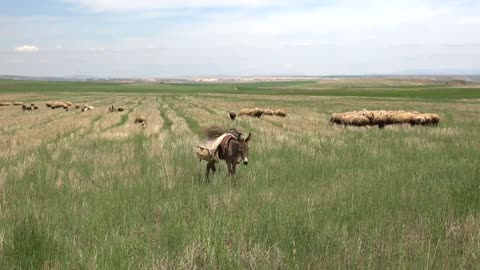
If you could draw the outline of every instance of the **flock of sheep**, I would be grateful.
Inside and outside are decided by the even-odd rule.
[[[0,107],[5,106],[27,106],[22,102],[0,102]],[[33,106],[34,106],[34,104],[30,104]]]
[[[95,109],[94,107],[86,104],[82,106],[80,105],[75,105],[70,102],[64,102],[58,101],[56,102],[46,102],[45,104],[47,108],[55,109],[60,108],[69,111],[69,109],[81,109],[82,113],[83,112]],[[36,110],[40,108],[34,104],[27,105],[22,102],[0,102],[0,106],[22,106],[22,110],[27,111],[25,110],[31,111],[32,109]],[[134,120],[134,124],[138,124],[145,128],[147,121],[146,115],[137,115]],[[125,107],[119,106],[116,107],[112,105],[108,109],[109,112],[121,112],[125,111]]]
[[[74,109],[80,109],[80,107],[82,112],[83,112],[94,109],[94,107],[86,104],[82,106],[78,105],[79,104],[75,105],[73,103],[69,102],[46,102],[45,105],[50,108],[53,109],[62,108],[68,111],[70,107]]]
[[[377,126],[382,129],[387,125],[391,125],[408,124],[412,126],[418,125],[427,126],[437,126],[440,121],[439,115],[432,113],[424,113],[413,111],[394,111],[376,110],[372,111],[364,109],[362,111],[358,111],[339,113],[332,113],[329,123],[347,126]],[[238,116],[247,116],[259,118],[263,116],[273,116],[286,117],[287,114],[282,110],[278,110],[256,108],[252,109],[244,109],[239,112]],[[86,104],[82,106],[74,104],[70,102],[58,102],[46,102],[45,105],[49,108],[53,109],[62,108],[68,112],[69,108],[76,109],[80,109],[84,112],[95,108]],[[25,104],[22,102],[0,102],[0,106],[22,106],[22,110],[26,111],[37,110],[39,107],[34,104]],[[145,127],[147,121],[146,116],[141,115],[134,118],[134,123]],[[122,112],[125,110],[122,106],[114,107],[113,105],[108,108],[109,112]],[[233,111],[228,114],[233,121],[236,118],[237,114]]]
[[[263,109],[261,108],[255,108],[253,109],[245,109],[241,110],[238,114],[238,116],[246,116],[255,117],[259,118],[263,116],[276,116],[285,117],[288,115],[282,110]],[[237,114],[234,112],[230,112],[229,114],[231,119],[233,120],[236,118]]]
[[[59,101],[55,102],[47,102],[45,103],[46,107],[53,109],[61,108],[67,111],[71,108],[76,109],[81,109],[82,112],[95,109],[94,108],[94,107],[86,104],[82,106],[78,105],[74,105],[73,103],[69,102],[62,102]],[[29,104],[25,104],[22,102],[0,102],[0,107],[3,106],[21,106],[23,111],[28,111],[35,110],[39,109],[39,107],[33,103]]]
[[[440,121],[440,117],[436,114],[432,113],[422,113],[414,111],[387,111],[381,110],[371,111],[364,109],[361,111],[339,113],[332,113],[330,120],[331,124],[337,124],[347,126],[373,126],[378,125],[379,128],[383,128],[387,125],[409,124],[412,126],[419,125],[426,126],[430,125],[433,126],[437,126]]]
[[[108,108],[109,112],[114,112],[118,111],[119,112],[123,112],[125,109],[124,108],[120,106],[116,107],[113,106],[115,105],[112,105]]]

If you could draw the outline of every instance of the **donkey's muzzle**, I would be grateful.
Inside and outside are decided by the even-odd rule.
[[[246,158],[243,160],[243,164],[246,165],[248,164],[248,158]]]

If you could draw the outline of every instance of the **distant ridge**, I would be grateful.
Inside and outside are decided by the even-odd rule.
[[[98,77],[81,75],[77,75],[66,77],[38,76],[8,75],[0,75],[0,80],[16,80],[39,81],[78,82],[108,82],[131,83],[160,83],[164,82],[171,83],[189,83],[193,82],[202,83],[223,83],[262,82],[285,81],[297,81],[339,79],[360,79],[364,78],[375,79],[415,79],[441,81],[449,81],[462,80],[468,82],[480,82],[480,75],[469,75],[427,74],[394,74],[350,75],[330,75],[324,76],[290,75],[240,76],[190,76],[147,78],[128,78]]]

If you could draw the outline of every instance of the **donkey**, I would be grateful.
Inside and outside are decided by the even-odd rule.
[[[243,138],[242,134],[238,134],[235,138],[235,136],[226,137],[218,149],[219,153],[219,159],[225,160],[227,165],[228,174],[232,176],[236,173],[236,165],[242,162],[246,166],[248,163],[249,143],[252,137],[250,132],[246,139]],[[206,173],[207,179],[211,171],[216,172],[215,161],[209,161],[207,165],[207,171]]]

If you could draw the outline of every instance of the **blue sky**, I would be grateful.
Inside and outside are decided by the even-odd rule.
[[[286,0],[56,0],[20,0],[12,1],[0,0],[0,74],[44,76],[59,76],[82,75],[116,77],[161,77],[229,74],[239,76],[274,74],[314,75],[381,74],[424,71],[466,73],[480,73],[480,1],[411,0],[395,1],[390,0],[340,1]]]

